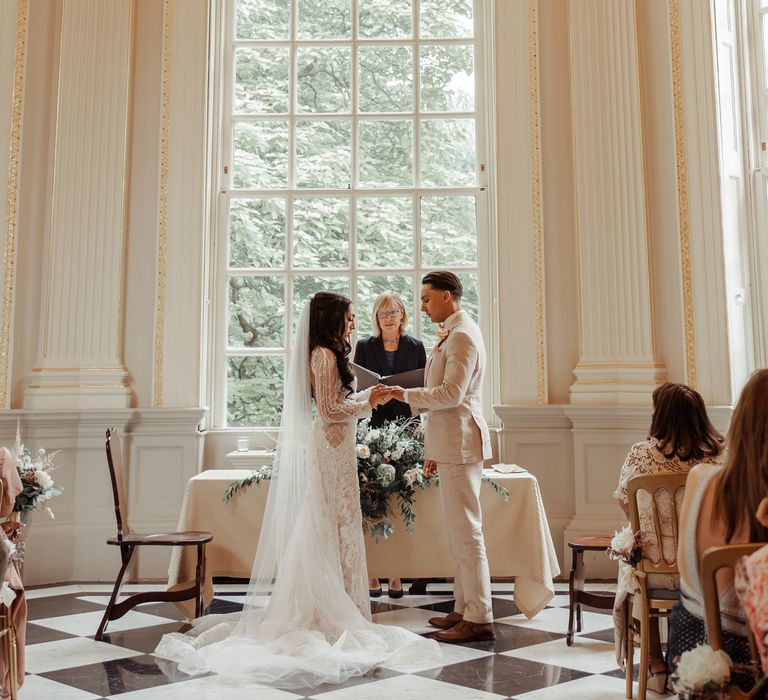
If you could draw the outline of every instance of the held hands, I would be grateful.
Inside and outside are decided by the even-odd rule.
[[[403,401],[404,395],[404,390],[400,387],[392,387],[381,384],[377,384],[372,390],[369,398],[369,402],[372,408],[385,404],[394,399]]]

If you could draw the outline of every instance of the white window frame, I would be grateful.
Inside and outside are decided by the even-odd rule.
[[[410,39],[364,40],[356,38],[356,1],[352,3],[353,40],[349,41],[295,41],[297,0],[292,0],[291,42],[268,42],[280,46],[291,45],[290,99],[295,101],[296,49],[301,44],[326,46],[341,45],[352,47],[352,114],[298,113],[294,104],[288,116],[279,114],[241,117],[245,120],[288,120],[291,136],[289,143],[289,188],[281,190],[245,190],[232,188],[233,121],[230,108],[235,77],[229,67],[235,46],[265,43],[234,40],[234,0],[216,0],[211,7],[211,43],[210,102],[212,118],[210,123],[211,165],[211,250],[209,270],[210,312],[206,393],[210,407],[209,430],[253,435],[257,446],[270,446],[276,427],[226,427],[226,358],[231,355],[282,355],[288,360],[292,340],[291,313],[293,294],[292,275],[342,275],[349,278],[351,296],[355,303],[358,273],[378,275],[409,274],[413,277],[414,307],[411,330],[416,335],[421,335],[422,319],[418,302],[420,279],[426,269],[421,267],[418,196],[459,194],[476,196],[477,266],[451,268],[477,274],[480,324],[489,347],[495,347],[498,321],[493,311],[497,306],[497,272],[494,265],[496,245],[493,184],[495,168],[495,137],[493,127],[493,3],[489,0],[474,0],[474,38],[468,39],[424,40],[430,44],[474,45],[475,111],[470,113],[429,113],[425,119],[442,118],[459,119],[467,115],[475,120],[477,186],[458,188],[388,188],[343,190],[295,189],[294,137],[296,121],[341,119],[352,122],[352,179],[357,184],[357,122],[378,118],[413,120],[413,174],[415,183],[420,171],[419,125],[421,120],[418,101],[419,75],[418,2],[413,2],[413,35]],[[238,196],[278,197],[286,200],[286,268],[250,271],[243,273],[264,276],[286,275],[285,349],[226,348],[228,310],[228,229],[229,199]],[[355,199],[365,196],[412,196],[414,200],[414,268],[358,268],[355,247]],[[350,196],[350,268],[292,268],[292,202],[295,197]],[[356,48],[361,45],[409,45],[413,46],[414,112],[398,114],[355,113],[358,94]],[[485,414],[494,421],[491,407],[496,399],[498,368],[496,360],[490,361],[486,377]]]

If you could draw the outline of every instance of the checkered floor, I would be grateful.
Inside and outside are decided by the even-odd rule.
[[[513,601],[511,584],[494,584],[493,600],[497,640],[463,645],[443,645],[443,665],[405,674],[394,668],[381,668],[339,686],[322,686],[305,695],[253,685],[249,687],[227,685],[219,676],[188,678],[176,670],[173,664],[151,655],[162,634],[187,628],[173,604],[145,604],[111,625],[108,642],[95,642],[93,636],[108,600],[109,586],[80,584],[30,590],[26,656],[26,680],[19,697],[23,700],[89,700],[99,698],[119,698],[123,700],[164,700],[210,698],[233,700],[289,700],[293,698],[321,698],[325,700],[386,700],[397,697],[412,700],[489,700],[500,698],[543,700],[566,698],[621,700],[624,696],[624,677],[615,664],[611,616],[603,613],[584,612],[583,630],[570,649],[565,643],[568,614],[567,585],[557,584],[557,594],[550,605],[531,621],[520,614]],[[402,626],[422,634],[436,631],[426,624],[431,615],[452,610],[450,584],[430,584],[426,595],[391,599],[386,596],[371,600],[376,622]],[[217,586],[212,612],[240,610],[245,586],[228,584]],[[132,585],[125,590],[130,593],[140,588]]]

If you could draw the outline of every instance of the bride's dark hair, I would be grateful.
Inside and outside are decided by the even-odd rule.
[[[348,359],[351,349],[349,342],[344,338],[344,332],[346,325],[346,314],[352,302],[349,298],[333,292],[321,291],[314,294],[310,303],[309,340],[309,348],[310,354],[318,346],[330,349],[335,356],[342,385],[350,394],[353,390],[352,385],[354,378]]]

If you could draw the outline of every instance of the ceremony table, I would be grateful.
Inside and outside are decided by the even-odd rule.
[[[536,477],[525,471],[506,474],[487,469],[484,473],[509,491],[509,501],[505,502],[490,484],[482,484],[481,491],[484,538],[492,577],[515,577],[514,598],[520,611],[530,618],[544,608],[554,595],[553,579],[560,571]],[[251,484],[226,503],[222,500],[228,485],[251,473],[241,470],[206,470],[188,481],[177,529],[213,532],[213,541],[207,545],[204,595],[206,607],[213,598],[212,577],[250,578],[270,481]],[[432,484],[428,489],[415,491],[415,534],[409,535],[397,512],[391,517],[396,531],[387,539],[376,542],[372,536],[366,535],[366,549],[369,574],[374,577],[425,578],[454,577],[455,567],[444,525],[439,485]],[[195,561],[184,548],[174,548],[169,568],[169,589],[173,590],[194,580]],[[189,618],[193,615],[193,606],[188,602],[178,604]]]

